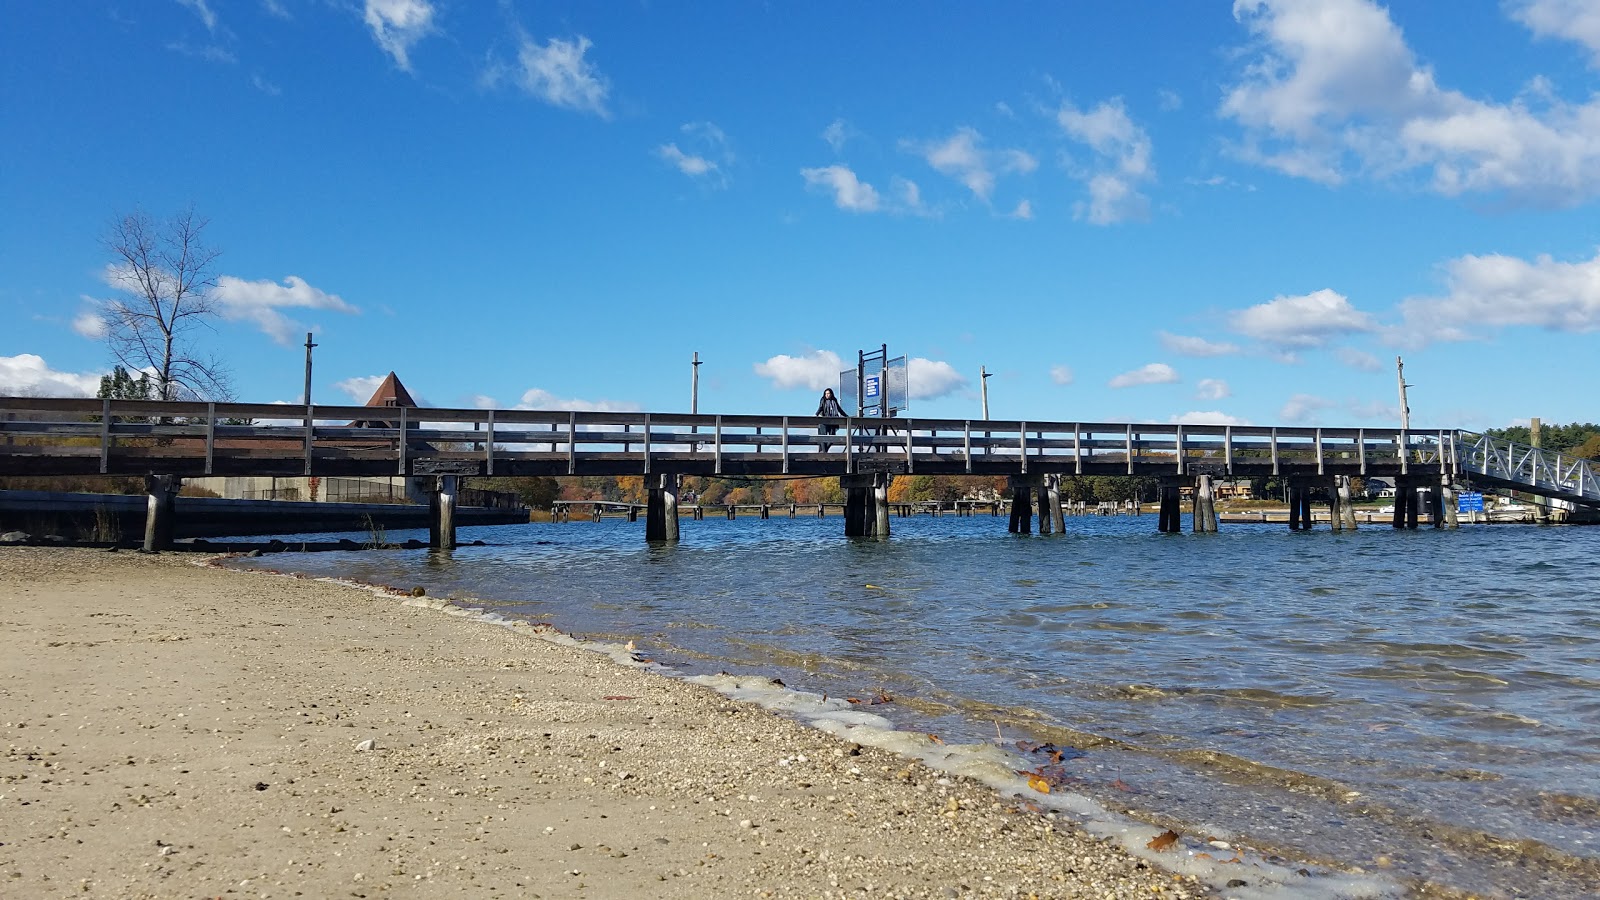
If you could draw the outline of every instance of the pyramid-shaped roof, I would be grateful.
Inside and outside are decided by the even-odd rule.
[[[416,408],[419,406],[392,370],[383,380],[365,405],[370,408],[391,409],[403,407]],[[352,427],[373,428],[395,428],[399,426],[398,420],[385,420],[365,419],[352,422]]]
[[[398,378],[395,372],[390,371],[365,405],[369,407],[401,407],[416,408],[418,405]]]

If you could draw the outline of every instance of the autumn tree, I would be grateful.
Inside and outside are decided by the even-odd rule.
[[[229,396],[227,372],[216,358],[202,358],[191,343],[196,329],[207,327],[217,311],[210,293],[217,283],[213,267],[221,252],[207,246],[202,235],[208,223],[190,208],[161,223],[140,211],[120,217],[104,237],[105,247],[115,257],[108,268],[108,280],[120,293],[104,302],[105,339],[117,363],[128,370],[152,373],[154,399],[225,398]]]

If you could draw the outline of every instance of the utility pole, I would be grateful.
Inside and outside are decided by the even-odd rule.
[[[313,334],[308,332],[306,338],[304,397],[305,404],[309,409],[312,404],[312,370],[313,366],[312,351],[318,345],[312,342]]]
[[[980,379],[982,403],[982,419],[987,420],[990,418],[989,413],[989,403],[987,385],[987,380],[992,373],[987,373],[985,366],[980,366]]]
[[[693,355],[692,364],[691,401],[691,414],[697,414],[698,410],[698,369],[702,363],[698,357],[698,353],[696,350]]]
[[[1409,432],[1409,409],[1407,397],[1407,389],[1410,385],[1406,383],[1403,373],[1403,359],[1398,355],[1396,359],[1397,367],[1397,373],[1401,418],[1401,429]]]

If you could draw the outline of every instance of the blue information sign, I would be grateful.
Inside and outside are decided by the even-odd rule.
[[[865,399],[876,401],[880,395],[880,375],[869,375],[864,377],[864,384],[863,395]]]
[[[1484,512],[1483,496],[1481,492],[1463,492],[1458,495],[1458,512]]]

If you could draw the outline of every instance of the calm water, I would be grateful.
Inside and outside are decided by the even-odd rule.
[[[473,597],[499,612],[546,620],[579,635],[634,640],[653,657],[687,671],[769,672],[796,687],[842,696],[894,695],[896,703],[874,707],[908,729],[933,731],[948,741],[1047,739],[1088,751],[1067,764],[1080,789],[1116,807],[1151,811],[1203,833],[1501,896],[1579,896],[1600,882],[1600,528],[1474,527],[1452,532],[1365,527],[1354,533],[1290,534],[1283,526],[1225,525],[1221,535],[1158,535],[1154,516],[1069,519],[1065,536],[1009,536],[1002,518],[895,519],[889,542],[845,540],[839,518],[685,522],[681,546],[647,547],[640,522],[463,529],[462,538],[492,543],[450,553],[287,554],[244,563],[428,589],[431,595]]]

